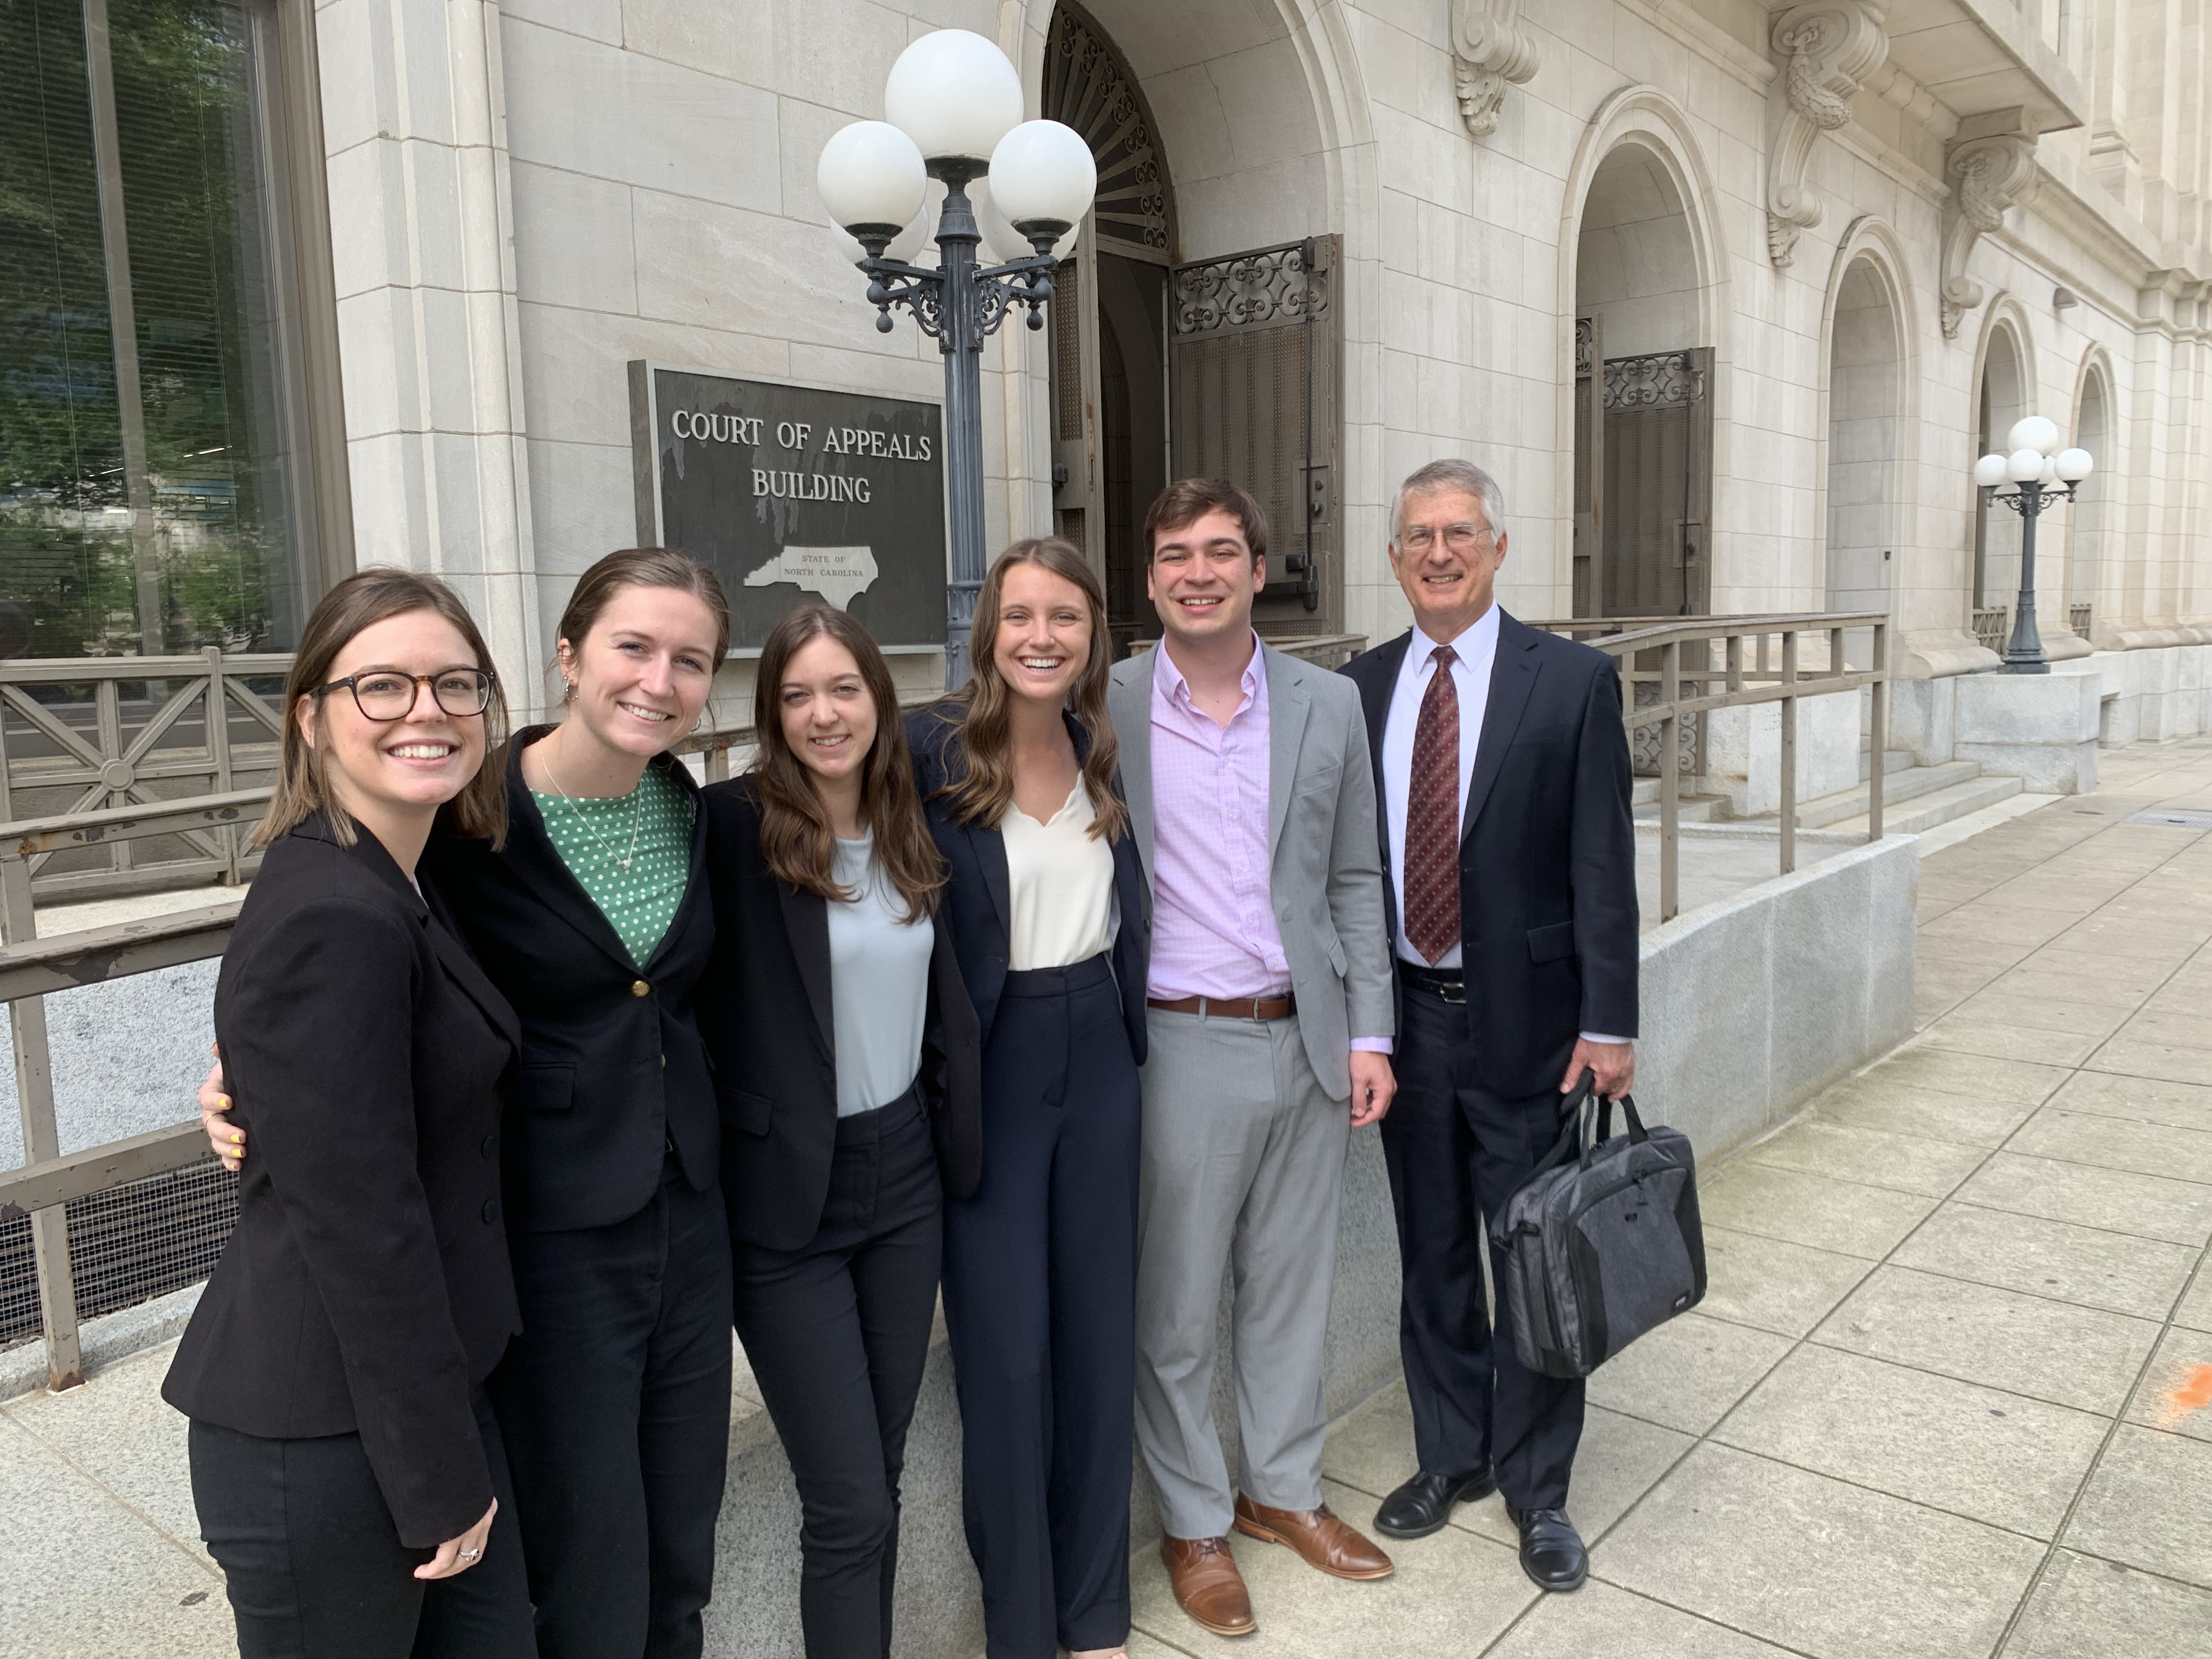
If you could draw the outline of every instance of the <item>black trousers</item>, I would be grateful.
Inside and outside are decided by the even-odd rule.
[[[203,1538],[225,1574],[241,1659],[527,1659],[536,1653],[521,1546],[501,1436],[489,1404],[479,1394],[477,1411],[499,1507],[482,1560],[456,1576],[431,1582],[411,1576],[432,1554],[403,1546],[358,1434],[298,1439],[263,1438],[195,1419],[187,1431],[191,1480]]]
[[[605,1228],[511,1234],[510,1249],[525,1328],[490,1382],[511,1462],[543,1659],[693,1659],[703,1648],[701,1612],[709,1598],[729,1441],[732,1368],[730,1243],[719,1186],[695,1194],[675,1172],[674,1157],[653,1200],[635,1215]]]
[[[801,1249],[775,1251],[732,1238],[736,1327],[790,1462],[802,1504],[801,1617],[808,1659],[889,1659],[904,1447],[926,1364],[935,1306],[942,1246],[942,1193],[928,1121],[920,1094],[913,1090],[891,1105],[840,1119],[828,1192],[818,1233]]]
[[[988,1659],[1053,1659],[1056,1642],[1075,1650],[1120,1644],[1129,1632],[1128,1526],[1133,1425],[1135,1231],[1139,1177],[1139,1086],[1113,976],[1103,955],[1071,967],[1009,973],[986,1048],[982,1079],[983,1160],[981,1185],[973,1197],[945,1205],[944,1292],[963,1421],[964,1525],[982,1584]]]
[[[1528,1097],[1494,1096],[1477,1082],[1464,1008],[1408,983],[1395,1065],[1399,1088],[1380,1129],[1396,1217],[1403,1272],[1401,1346],[1421,1471],[1460,1475],[1494,1462],[1500,1492],[1516,1509],[1564,1507],[1583,1416],[1583,1383],[1531,1372],[1519,1364],[1509,1330],[1494,1334],[1487,1314],[1480,1261],[1486,1216],[1498,1212],[1559,1136],[1561,1097],[1554,1090]],[[1493,1275],[1503,1271],[1493,1252]]]

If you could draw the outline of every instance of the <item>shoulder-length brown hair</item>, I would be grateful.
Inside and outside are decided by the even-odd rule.
[[[970,679],[951,700],[947,714],[960,724],[961,772],[940,791],[963,823],[996,825],[1015,793],[1011,754],[1011,691],[996,666],[995,643],[1005,574],[1016,565],[1034,564],[1074,585],[1084,595],[1090,622],[1089,657],[1071,692],[1068,705],[1090,740],[1080,774],[1095,816],[1090,832],[1094,838],[1117,839],[1127,825],[1127,810],[1114,785],[1118,768],[1118,745],[1108,713],[1106,696],[1110,667],[1110,641],[1103,588],[1084,554],[1071,543],[1054,537],[1017,540],[994,561],[978,594],[969,649]]]
[[[834,878],[833,826],[808,770],[786,739],[781,720],[781,689],[792,659],[817,637],[833,640],[850,652],[876,714],[876,733],[863,764],[860,815],[873,835],[876,858],[902,900],[908,921],[934,915],[946,877],[921,805],[893,680],[882,652],[866,629],[840,609],[806,604],[787,612],[769,633],[759,662],[753,701],[758,751],[750,770],[757,779],[762,814],[761,843],[763,856],[775,876],[793,887],[840,902],[857,898]]]
[[[300,704],[309,696],[323,696],[339,653],[364,629],[389,618],[419,611],[441,617],[459,632],[478,668],[492,673],[494,665],[477,628],[459,594],[436,577],[398,568],[374,568],[349,575],[332,587],[308,617],[284,687],[277,775],[268,810],[252,836],[255,845],[267,846],[317,812],[325,813],[333,836],[342,846],[354,844],[351,817],[333,808],[324,750],[307,743],[299,720]],[[485,763],[440,813],[441,822],[465,836],[489,838],[495,848],[503,840],[507,817],[504,769],[497,758],[507,730],[503,690],[494,673],[485,721]]]

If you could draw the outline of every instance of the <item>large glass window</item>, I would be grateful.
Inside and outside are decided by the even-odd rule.
[[[275,0],[0,0],[0,658],[289,649],[322,582],[300,336],[301,313]]]

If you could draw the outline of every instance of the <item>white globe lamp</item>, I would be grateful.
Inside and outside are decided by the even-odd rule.
[[[2040,451],[2032,447],[2023,447],[2014,450],[2008,459],[2008,476],[2013,482],[2023,483],[2037,480],[2040,476],[2045,459]]]
[[[912,139],[897,127],[884,122],[859,122],[839,130],[826,143],[817,164],[817,190],[834,222],[865,241],[875,237],[891,239],[912,221],[921,206],[928,181],[921,154]]]
[[[1978,459],[1974,465],[1972,475],[1974,483],[1980,488],[1996,488],[2005,483],[2008,477],[2007,456],[2002,454],[1988,454]]]
[[[989,159],[993,196],[1007,222],[1025,235],[1060,233],[1079,222],[1091,207],[1097,188],[1097,167],[1089,144],[1073,129],[1054,120],[1022,122],[1004,135]]]
[[[2059,447],[2059,433],[2055,422],[2044,416],[2032,416],[2017,422],[2010,429],[2007,439],[2008,447],[2015,452],[2031,448],[2044,457],[2052,454]]]
[[[927,161],[981,170],[1000,142],[1022,119],[1023,95],[1019,77],[1012,64],[992,41],[970,31],[943,28],[916,39],[896,60],[885,84],[884,109],[887,121],[907,132]]]
[[[2077,447],[2062,451],[2056,459],[2057,477],[2069,484],[2086,479],[2094,470],[2094,460],[2089,452]]]

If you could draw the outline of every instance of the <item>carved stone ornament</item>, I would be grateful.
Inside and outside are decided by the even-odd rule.
[[[1773,51],[1784,62],[1781,117],[1770,157],[1766,210],[1769,257],[1778,269],[1790,265],[1798,234],[1821,222],[1822,206],[1807,188],[1806,177],[1814,145],[1821,133],[1840,128],[1849,120],[1849,100],[1888,54],[1882,11],[1867,0],[1814,0],[1790,7],[1777,17],[1771,35]]]
[[[1534,40],[1520,22],[1520,0],[1453,0],[1453,44],[1458,100],[1468,130],[1476,138],[1486,137],[1496,131],[1507,85],[1524,83],[1536,74],[1540,60]]]
[[[1979,305],[1985,295],[1981,284],[1966,275],[1967,258],[1982,235],[2000,228],[2007,208],[2024,203],[2032,193],[2036,173],[2035,137],[2032,132],[2015,131],[1969,138],[1953,146],[1946,169],[1955,181],[1951,202],[1947,210],[1940,305],[1940,323],[1945,338],[1955,338],[1964,313]]]

